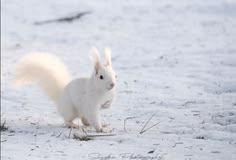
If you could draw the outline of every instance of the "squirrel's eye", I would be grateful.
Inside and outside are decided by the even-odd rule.
[[[104,79],[104,78],[101,74],[100,77],[101,80]]]

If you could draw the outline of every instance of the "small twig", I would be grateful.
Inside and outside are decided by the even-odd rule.
[[[145,124],[142,129],[141,128],[140,134],[143,133],[144,130],[147,125],[154,116],[156,114],[153,114]]]
[[[73,128],[71,126],[70,131],[68,137],[69,138],[70,138],[71,132]]]
[[[36,22],[35,21],[34,25],[40,25],[52,23],[59,22],[72,22],[77,19],[79,19],[84,16],[84,15],[89,14],[92,12],[90,11],[84,11],[86,12],[81,12],[73,16],[60,18],[56,19],[49,20]]]
[[[168,118],[170,118],[169,122],[171,122],[176,118],[170,117]]]
[[[146,129],[140,132],[140,134],[142,134],[152,128],[159,124],[161,122],[159,122]]]
[[[37,137],[38,130],[36,126],[36,131],[34,132],[36,132],[34,136],[35,136],[35,139],[34,144],[36,147]]]
[[[87,137],[92,138],[93,137],[97,137],[110,136],[115,136],[117,134],[99,134],[97,135],[87,135]]]
[[[60,132],[59,135],[56,136],[57,138],[61,136],[62,132]]]
[[[74,139],[82,141],[88,141],[93,139],[91,138],[97,137],[110,136],[114,136],[117,134],[103,134],[89,135],[86,131],[84,127],[81,128],[83,133],[82,135],[77,133],[74,133],[73,135],[73,139]]]
[[[124,119],[124,131],[127,132],[126,129],[126,122],[128,119],[132,119],[136,117],[126,117],[128,118]]]
[[[183,104],[181,105],[183,106],[187,106],[189,104],[193,104],[197,102],[195,101],[188,101]]]
[[[6,123],[6,120],[4,121],[2,126],[4,127]]]
[[[147,154],[153,154],[155,152],[155,148],[154,150],[149,151]]]
[[[183,144],[183,142],[179,142],[175,143],[172,147],[176,147],[177,144]]]
[[[82,129],[83,133],[87,136],[88,135],[84,127],[82,127]]]
[[[0,131],[4,131],[8,130],[8,127],[5,126],[6,122],[5,120],[3,123],[3,124],[0,125]]]

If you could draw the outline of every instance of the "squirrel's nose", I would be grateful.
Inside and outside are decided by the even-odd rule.
[[[115,85],[116,84],[112,82],[110,85],[112,89]]]

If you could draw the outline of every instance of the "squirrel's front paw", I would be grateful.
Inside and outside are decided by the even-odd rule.
[[[110,107],[112,102],[110,101],[106,101],[105,103],[101,105],[102,110],[103,109],[108,108]]]

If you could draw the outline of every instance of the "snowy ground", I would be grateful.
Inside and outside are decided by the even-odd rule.
[[[95,1],[69,0],[65,1],[53,0],[42,1],[16,0],[2,0],[1,12],[1,123],[6,120],[7,131],[1,132],[1,159],[94,159],[156,159],[171,160],[175,159],[186,160],[194,159],[209,160],[221,159],[230,160],[236,159],[236,28],[236,1],[210,0],[183,0],[179,1],[169,0],[128,0],[105,0]],[[27,86],[17,90],[13,90],[10,85],[13,75],[15,61],[23,55],[31,51],[47,51],[55,54],[63,60],[69,68],[74,78],[89,75],[92,70],[88,57],[88,51],[94,45],[101,50],[108,45],[113,51],[113,65],[118,75],[117,97],[112,109],[103,112],[103,118],[111,124],[116,135],[111,137],[97,137],[89,141],[81,141],[73,139],[73,133],[83,134],[73,129],[70,137],[70,129],[62,128],[62,119],[58,116],[54,104],[48,100],[36,86]],[[42,25],[34,25],[34,22],[73,15],[82,11],[91,11],[91,13],[72,23],[54,23]],[[155,113],[148,127],[160,121],[157,126],[140,135],[139,132],[147,121]],[[124,121],[127,117],[126,128],[124,132]],[[94,131],[89,131],[90,135]]]

